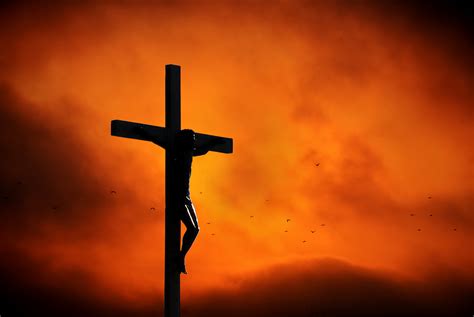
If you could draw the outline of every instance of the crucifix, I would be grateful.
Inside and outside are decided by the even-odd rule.
[[[165,267],[164,290],[164,317],[180,317],[180,273],[184,272],[180,266],[181,221],[180,212],[182,201],[180,201],[180,180],[183,172],[179,169],[183,167],[178,162],[177,156],[180,146],[180,138],[181,132],[190,130],[181,130],[181,107],[180,84],[180,65],[166,65],[165,86],[165,127],[161,127],[126,121],[118,120],[111,121],[111,135],[153,142],[165,149]],[[199,133],[193,133],[193,148],[201,149],[201,153],[193,155],[201,155],[211,151],[225,153],[233,153],[233,139]],[[185,242],[183,236],[183,247]]]

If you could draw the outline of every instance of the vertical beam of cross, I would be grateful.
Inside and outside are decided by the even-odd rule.
[[[180,66],[174,65],[166,65],[165,94],[165,125],[167,133],[168,147],[166,151],[165,184],[166,199],[165,224],[165,274],[164,297],[164,309],[165,317],[176,317],[180,315],[180,274],[177,268],[178,259],[180,248],[180,221],[175,190],[176,168],[173,158],[175,144],[174,139],[176,134],[181,128],[181,111],[180,88]]]

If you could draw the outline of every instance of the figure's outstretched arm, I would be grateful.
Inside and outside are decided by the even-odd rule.
[[[145,129],[141,126],[136,128],[137,133],[148,140],[161,147],[166,149],[166,146],[167,144],[165,140],[161,140],[161,139],[151,134]]]
[[[220,139],[216,138],[211,140],[210,141],[205,143],[200,146],[195,148],[193,152],[193,156],[199,156],[207,154],[207,152],[214,146],[222,143],[224,142]]]

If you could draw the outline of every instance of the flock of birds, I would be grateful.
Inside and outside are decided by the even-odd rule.
[[[59,209],[59,205],[53,205],[52,204],[51,209],[55,211]],[[110,193],[112,195],[117,195],[117,191],[115,190],[111,190]],[[9,197],[5,195],[1,198],[5,201],[9,199]],[[154,212],[157,209],[154,207],[150,207],[150,211]],[[312,234],[316,233],[316,230],[313,229],[308,231]],[[410,217],[414,217],[417,215],[414,213],[410,213]],[[290,218],[286,218],[286,223],[288,223],[292,220]],[[319,163],[314,163],[316,167],[319,167],[321,163],[317,162]],[[19,182],[18,180],[17,185],[21,185],[23,184],[20,180]],[[428,196],[427,199],[431,200],[433,196]],[[319,226],[324,227],[327,225],[323,223]],[[254,219],[254,215],[250,215],[250,219]],[[452,231],[457,231],[457,228],[452,228]],[[283,232],[287,233],[289,232],[286,228]],[[302,243],[306,243],[308,241],[306,240],[302,240]],[[421,228],[418,228],[417,231],[420,232],[422,231]],[[264,201],[267,203],[271,200],[267,199]],[[206,225],[211,225],[211,222],[207,222]],[[213,236],[217,235],[215,233],[211,233],[212,237]],[[429,214],[429,217],[433,217],[433,214]],[[201,190],[200,194],[204,194]]]
[[[309,230],[310,233],[313,234],[317,231],[315,230]],[[290,222],[291,220],[290,218],[286,218],[286,223]],[[323,227],[326,225],[323,223],[319,226]],[[287,229],[282,232],[287,233],[289,232]],[[306,243],[307,242],[306,240],[302,240],[302,243]],[[251,214],[250,218],[254,218],[253,214],[252,216]],[[264,200],[267,202],[269,202],[269,200]]]
[[[115,195],[118,193],[114,190],[111,190],[110,193],[111,195]],[[150,211],[156,211],[156,208],[154,207],[150,207]],[[316,233],[316,230],[310,230],[309,232],[312,234]],[[286,219],[286,223],[290,222],[291,220],[292,219],[288,218]],[[250,215],[250,219],[254,219],[254,215]],[[211,222],[206,222],[206,225],[211,225]],[[268,203],[271,200],[267,199],[264,201]],[[326,225],[323,223],[319,226],[323,227]],[[217,235],[214,233],[209,234],[212,236],[213,236]],[[306,240],[302,240],[302,243],[306,243],[307,242]],[[289,232],[287,231],[289,230],[284,230],[285,233]],[[316,166],[319,166],[319,163],[317,163]],[[202,190],[200,193],[201,194],[203,194]]]
[[[56,204],[51,207],[53,210],[57,210],[59,208]],[[114,190],[110,190],[110,194],[115,195],[118,193]],[[150,207],[150,211],[156,211],[156,207]],[[312,234],[316,233],[316,230],[310,230],[309,232]],[[410,213],[411,218],[417,215],[414,213]],[[290,222],[291,220],[290,218],[286,218],[286,223]],[[322,227],[325,227],[326,225],[327,224],[323,223],[319,225]],[[250,219],[254,219],[254,215],[250,215]],[[420,232],[422,231],[421,228],[418,228],[417,231]],[[211,222],[207,222],[206,224],[211,226]],[[283,232],[288,234],[288,230],[284,230]],[[302,239],[302,243],[306,243],[307,241]],[[427,199],[432,199],[432,196],[428,196]],[[453,231],[457,231],[457,228],[452,228]],[[213,236],[217,235],[215,233],[211,233],[212,237]],[[316,166],[319,166],[320,163],[315,163]],[[269,202],[271,200],[266,199],[265,202]],[[433,217],[433,214],[429,214],[429,217]],[[8,197],[4,196],[4,199],[8,199]],[[17,184],[22,184],[22,182],[18,182]],[[199,194],[203,194],[202,190]]]

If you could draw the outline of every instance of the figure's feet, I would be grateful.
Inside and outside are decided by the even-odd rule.
[[[187,274],[186,268],[185,265],[185,257],[181,255],[179,257],[179,269],[180,273]]]

